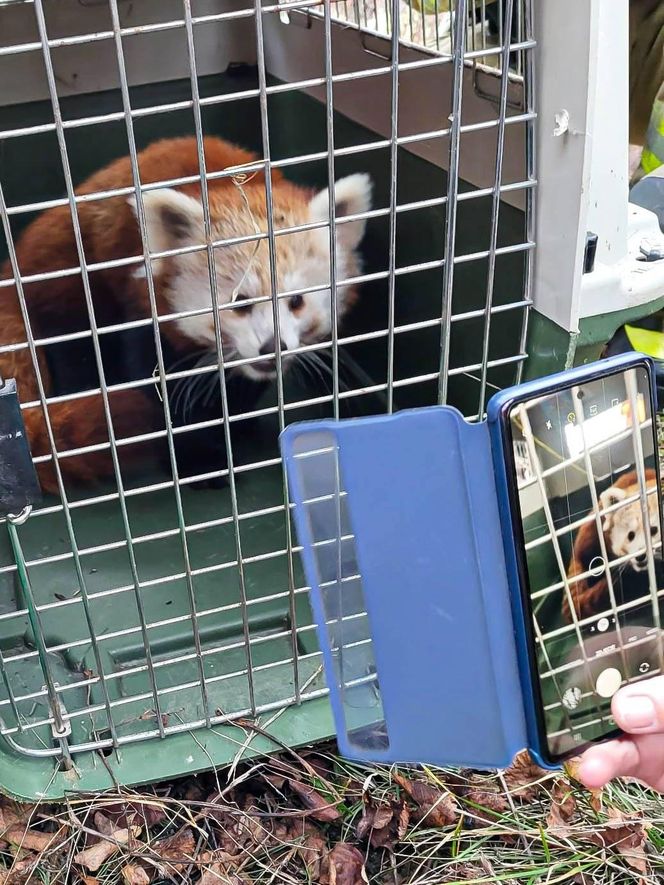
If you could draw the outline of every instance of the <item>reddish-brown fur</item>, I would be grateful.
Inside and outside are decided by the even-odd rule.
[[[600,610],[600,605],[608,596],[608,585],[605,573],[596,578],[586,578],[570,583],[570,592],[577,618],[582,619],[596,614]],[[573,553],[567,572],[568,578],[573,578],[588,571],[591,561],[596,557],[602,557],[602,551],[599,539],[596,519],[583,524],[579,529],[574,542]],[[637,482],[635,471],[631,471],[619,477],[612,487],[627,490]],[[572,620],[567,594],[563,594],[562,616],[569,624]],[[648,487],[656,483],[656,472],[651,469],[646,469],[645,474]],[[604,531],[604,539],[607,552],[611,557],[612,551],[609,531]]]
[[[143,255],[138,224],[125,196],[78,203],[78,211],[86,264]],[[32,334],[37,339],[90,329],[81,274],[23,284]],[[15,244],[21,277],[79,267],[70,210],[65,206],[47,210],[28,226]],[[132,276],[137,264],[91,272],[89,277],[97,324],[101,326],[150,316],[146,284]],[[109,442],[101,395],[89,395],[49,405],[48,410],[58,452]],[[182,138],[155,142],[138,155],[141,182],[146,184],[200,174],[195,138]],[[116,438],[135,436],[154,428],[154,416],[146,398],[139,391],[112,392],[110,399]],[[25,404],[39,399],[37,381],[29,351],[25,349],[0,354],[0,375],[17,379],[20,400]],[[104,451],[59,459],[64,479],[87,483],[110,474],[113,467],[108,446]],[[0,288],[0,346],[26,342],[26,333],[15,286]],[[90,177],[76,191],[80,196],[134,185],[129,157],[123,157]],[[207,172],[214,172],[256,160],[255,155],[215,138],[206,138],[204,145]],[[51,453],[41,405],[23,410],[33,457]],[[57,491],[56,475],[50,460],[37,467],[43,489],[50,492]],[[209,182],[210,202],[223,197],[224,191],[235,186],[228,177]],[[52,381],[42,350],[37,358],[46,396],[52,395]],[[168,282],[167,272],[155,286],[158,312],[169,312],[163,294]],[[263,175],[259,172],[243,186],[250,191],[264,191]],[[136,445],[122,448],[123,461],[145,452]],[[300,189],[283,181],[277,171],[272,171],[273,180],[286,190],[293,188],[293,200]],[[171,323],[162,324],[162,332],[177,346],[177,332]],[[176,188],[200,199],[200,183]],[[8,260],[0,270],[0,280],[14,278]]]

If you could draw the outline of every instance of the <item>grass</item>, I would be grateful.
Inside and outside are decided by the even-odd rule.
[[[168,881],[236,885],[283,883],[438,885],[443,882],[582,883],[653,883],[664,880],[664,804],[661,797],[638,784],[613,784],[598,799],[564,776],[541,771],[523,756],[506,773],[453,772],[432,767],[417,769],[358,765],[338,757],[332,745],[240,763],[233,768],[142,790],[71,798],[63,805],[28,807],[4,801],[0,882],[17,885],[24,882],[144,885]]]

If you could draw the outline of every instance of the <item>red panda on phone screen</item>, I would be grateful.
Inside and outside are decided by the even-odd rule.
[[[646,540],[643,522],[639,483],[636,470],[624,474],[599,496],[601,522],[605,547],[610,561],[621,559],[623,563],[610,571],[615,585],[618,580],[624,585],[628,585],[631,577],[647,570]],[[590,617],[610,607],[606,565],[604,561],[595,518],[580,526],[575,538],[572,557],[568,568],[569,588],[577,618],[582,619]],[[649,532],[653,544],[659,543],[661,534],[658,501],[658,494],[648,494]],[[648,489],[657,489],[657,476],[654,470],[646,468],[645,475]],[[562,610],[564,619],[568,622],[572,621],[570,601],[564,592]]]

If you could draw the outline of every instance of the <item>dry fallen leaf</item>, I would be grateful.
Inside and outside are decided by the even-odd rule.
[[[222,850],[203,852],[199,859],[201,863],[201,876],[198,885],[249,885],[248,881],[233,871],[238,860]]]
[[[566,827],[573,815],[576,809],[576,800],[569,784],[564,779],[557,779],[554,784],[551,793],[551,803],[546,823],[549,829],[554,829],[560,827]]]
[[[394,800],[389,804],[375,805],[371,802],[366,802],[361,819],[356,826],[356,834],[359,840],[368,838],[370,845],[374,848],[387,848],[392,851],[395,845],[404,837],[408,825],[410,814],[407,804],[402,800]]]
[[[237,855],[246,851],[248,846],[252,849],[270,837],[270,831],[260,819],[251,813],[256,810],[252,807],[247,809],[245,813],[234,813],[219,807],[206,808],[205,814],[214,821],[218,847],[230,855]]]
[[[448,826],[456,823],[461,814],[452,794],[444,792],[437,787],[419,780],[410,780],[395,771],[393,778],[418,806],[416,817],[430,826]]]
[[[0,838],[5,838],[5,834],[7,830],[22,824],[23,829],[26,829],[32,819],[35,809],[35,805],[22,805],[6,798],[0,796]]]
[[[595,790],[587,789],[579,779],[578,772],[580,761],[580,757],[576,757],[565,762],[563,767],[565,772],[569,779],[577,783],[587,791],[590,797],[590,806],[597,812],[601,812],[603,805],[603,793],[602,789]]]
[[[113,828],[125,828],[133,823],[140,824],[149,829],[163,822],[166,818],[166,813],[159,799],[155,796],[154,800],[128,801],[109,804],[104,806],[104,816],[110,821]],[[97,829],[103,832],[98,824]]]
[[[126,885],[149,885],[151,879],[146,870],[140,866],[132,864],[127,864],[122,869],[122,877]]]
[[[103,836],[112,836],[116,830],[126,828],[126,826],[120,826],[116,823],[112,822],[106,815],[100,812],[96,812],[94,815],[94,824],[99,833]]]
[[[9,869],[0,871],[0,885],[24,885],[35,880],[35,867],[39,860],[38,856],[32,855],[31,857],[13,861]]]
[[[288,779],[287,782],[290,787],[297,795],[305,807],[311,810],[310,816],[317,820],[325,822],[331,822],[339,819],[340,814],[335,805],[326,799],[310,786],[293,779]]]
[[[603,810],[603,792],[602,788],[597,790],[589,790],[589,800],[590,804],[594,811],[598,813]]]
[[[487,873],[495,878],[495,873],[491,873],[482,865],[468,861],[462,863],[455,863],[445,867],[445,880],[448,882],[459,882],[465,879],[479,879],[485,881],[487,880]]]
[[[140,832],[140,827],[133,827],[129,829],[122,829],[116,830],[113,834],[113,842],[106,840],[102,840],[85,849],[74,856],[74,862],[86,868],[92,872],[96,872],[102,865],[107,860],[117,852],[121,846],[127,844],[131,838],[136,838]]]
[[[296,849],[298,855],[305,867],[309,878],[313,882],[318,882],[321,877],[321,873],[328,854],[326,841],[319,829],[309,821],[303,820],[295,820],[289,823],[288,831],[285,835],[284,841],[292,842]]]
[[[648,869],[648,862],[645,852],[645,845],[647,838],[647,831],[642,821],[638,820],[634,815],[629,816],[625,815],[617,809],[611,808],[608,814],[609,819],[600,829],[588,834],[589,840],[603,847],[610,848],[619,853],[631,868],[646,876]]]
[[[467,813],[483,821],[490,819],[495,820],[496,816],[506,813],[509,809],[509,803],[504,793],[496,782],[487,778],[475,778],[470,780],[467,786],[461,795],[468,804]]]
[[[45,833],[37,830],[27,829],[22,825],[13,826],[4,834],[4,838],[9,842],[25,850],[41,852],[54,847],[62,838],[62,831]]]
[[[184,827],[173,835],[153,843],[152,852],[156,862],[165,876],[175,873],[180,873],[192,862],[196,844],[193,832],[188,827]]]
[[[337,843],[329,854],[327,874],[321,875],[320,880],[321,885],[366,885],[368,880],[364,867],[364,856],[357,847],[346,843]]]
[[[504,778],[512,796],[520,798],[526,801],[531,801],[540,795],[543,788],[541,781],[554,777],[553,772],[548,772],[535,764],[527,751],[521,751],[514,759],[512,763],[504,772]]]
[[[274,771],[262,771],[261,775],[276,791],[281,791],[288,780],[287,775]]]

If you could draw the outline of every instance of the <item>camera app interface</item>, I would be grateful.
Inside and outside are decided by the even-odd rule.
[[[546,733],[551,757],[559,757],[616,729],[610,713],[611,698],[620,686],[662,672],[660,588],[664,587],[657,474],[656,436],[647,371],[637,368],[513,406],[510,417],[520,512],[525,542],[527,572]]]

